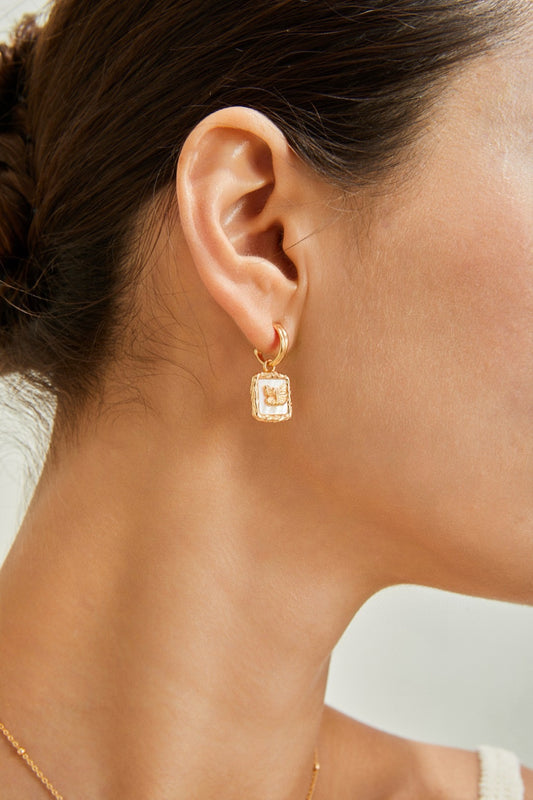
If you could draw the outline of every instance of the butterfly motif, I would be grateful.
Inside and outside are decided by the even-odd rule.
[[[280,406],[285,405],[288,401],[288,389],[286,384],[282,385],[283,386],[276,387],[265,385],[263,389],[266,406]]]

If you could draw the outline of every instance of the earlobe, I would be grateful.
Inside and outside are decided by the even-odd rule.
[[[229,108],[214,113],[202,121],[189,136],[181,152],[177,172],[177,196],[182,230],[192,258],[203,282],[214,299],[234,320],[252,345],[266,352],[272,351],[275,341],[274,322],[283,322],[292,344],[296,336],[306,284],[302,265],[297,264],[287,253],[287,235],[292,225],[289,183],[295,178],[290,162],[293,156],[283,134],[264,116],[251,109]]]

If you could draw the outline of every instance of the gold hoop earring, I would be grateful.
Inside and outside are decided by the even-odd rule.
[[[263,371],[252,378],[251,387],[252,415],[256,420],[266,422],[278,422],[288,420],[292,417],[292,403],[289,377],[279,373],[275,369],[287,354],[289,346],[289,338],[285,329],[280,323],[274,323],[273,327],[277,332],[279,339],[278,351],[273,358],[265,358],[262,353],[254,348],[254,354],[263,366]]]

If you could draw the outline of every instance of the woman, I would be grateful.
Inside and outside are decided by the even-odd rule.
[[[501,752],[479,754],[410,742],[375,731],[323,705],[330,653],[359,606],[382,587],[408,582],[522,603],[533,603],[532,236],[531,68],[533,14],[529,3],[482,0],[257,0],[216,3],[209,0],[57,0],[43,29],[27,18],[2,56],[0,372],[32,382],[35,410],[50,395],[58,399],[55,427],[44,471],[0,578],[0,696],[2,800],[43,798],[289,800],[489,798],[533,796],[533,776]]]

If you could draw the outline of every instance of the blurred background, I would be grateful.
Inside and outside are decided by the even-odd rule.
[[[335,649],[332,659],[326,702],[346,713],[372,725],[403,736],[441,744],[473,748],[480,744],[492,744],[513,750],[526,765],[533,767],[533,609],[454,595],[420,587],[397,587],[379,593],[367,603],[352,622]],[[0,565],[5,557],[22,518],[32,490],[38,447],[23,420],[4,406],[5,387],[0,381]],[[4,42],[13,24],[23,13],[40,9],[43,4],[32,0],[0,0],[0,40]]]

